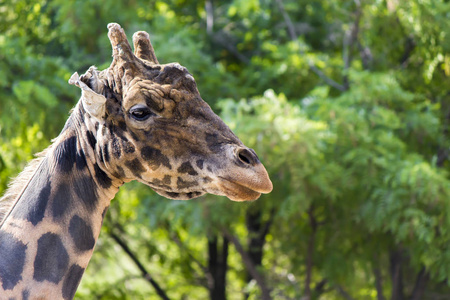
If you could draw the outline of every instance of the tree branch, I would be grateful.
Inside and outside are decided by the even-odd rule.
[[[233,244],[240,255],[245,265],[247,270],[257,283],[261,290],[261,299],[266,300],[271,300],[270,291],[266,285],[262,276],[258,271],[254,265],[251,259],[247,253],[238,239],[226,229],[224,228],[222,231],[225,237]]]
[[[349,30],[345,32],[343,40],[343,44],[342,57],[344,63],[343,86],[347,91],[349,87],[348,70],[350,66],[351,60],[351,56],[350,52],[351,46],[350,48],[352,37],[351,30]]]
[[[336,89],[342,92],[346,91],[346,90],[345,86],[342,85],[332,79],[324,74],[324,73],[315,66],[312,62],[308,62],[308,65],[311,70],[327,84]]]
[[[383,294],[382,281],[382,277],[381,272],[378,266],[378,256],[376,255],[374,255],[373,271],[375,279],[375,284],[377,292],[377,299],[380,300],[385,300],[385,298]]]
[[[290,17],[284,7],[282,0],[276,0],[276,2],[278,6],[285,21],[286,25],[288,28],[288,32],[292,41],[296,41],[298,38],[295,28],[290,18]]]
[[[221,31],[214,33],[214,8],[211,0],[207,0],[205,3],[206,19],[206,31],[208,36],[216,43],[227,50],[240,61],[245,64],[250,64],[250,59],[245,56],[238,51],[232,44],[227,37],[225,32]]]
[[[350,300],[356,300],[346,291],[345,291],[343,287],[339,285],[337,285],[336,288],[338,291],[345,299]]]
[[[122,240],[119,236],[114,233],[110,231],[108,234],[110,235],[113,240],[117,242],[117,243],[133,261],[141,272],[143,278],[149,282],[154,288],[161,299],[168,300],[169,300],[169,298],[165,292],[160,286],[152,277],[147,271],[136,255],[132,252],[128,246],[125,241]]]
[[[362,15],[362,9],[361,4],[359,0],[354,0],[356,6],[355,19],[350,29],[345,33],[343,41],[343,53],[344,69],[343,84],[346,90],[348,90],[350,85],[348,77],[348,70],[350,67],[352,60],[352,52],[354,45],[358,38],[360,26],[359,26]]]
[[[206,30],[208,35],[212,35],[213,34],[214,20],[214,14],[212,2],[211,0],[207,0],[205,3],[206,21]]]
[[[119,284],[124,285],[125,282],[132,280],[138,279],[142,279],[142,275],[129,275],[124,277],[123,277],[109,284],[103,285],[102,285],[101,289],[95,291],[95,295],[94,299],[105,299],[105,298],[109,291],[113,289],[119,285]]]
[[[271,209],[268,221],[264,224],[261,235],[265,238],[266,234],[267,235],[274,220],[275,214],[275,209]]]
[[[315,297],[317,297],[321,295],[325,290],[325,286],[328,282],[328,280],[327,279],[323,279],[315,285],[314,292]]]
[[[201,278],[201,276],[199,276],[199,284],[205,287],[205,288],[209,288],[213,282],[213,278],[207,267],[203,265],[200,261],[193,256],[187,246],[182,242],[179,234],[178,231],[170,232],[169,228],[165,228],[169,233],[172,239],[177,245],[183,253],[186,253],[190,260],[193,262],[204,272],[205,278]]]
[[[366,46],[364,47],[358,39],[358,41],[357,45],[360,53],[361,61],[362,61],[363,69],[366,70],[370,69],[372,64],[373,58],[372,52],[371,52],[370,48]]]
[[[450,105],[446,104],[446,101],[442,101],[441,103],[443,115],[444,115],[443,122],[443,133],[444,137],[448,138],[449,134],[450,118]],[[450,154],[450,150],[446,147],[443,146],[445,145],[441,145],[438,149],[437,153],[437,157],[436,166],[440,168],[444,167],[445,162],[450,159],[449,158]],[[447,97],[449,94],[448,92]]]
[[[429,279],[429,273],[427,272],[425,267],[423,267],[419,273],[418,273],[415,285],[412,293],[411,300],[419,300],[423,298],[423,295],[425,291],[426,285]]]
[[[310,226],[312,231],[309,237],[307,248],[306,263],[305,289],[305,299],[310,300],[312,295],[311,294],[311,281],[312,277],[313,259],[314,246],[315,242],[315,238],[318,226],[317,221],[314,215],[314,205],[311,205],[307,212],[308,214]]]
[[[227,38],[226,33],[222,31],[219,32],[213,33],[212,32],[209,36],[213,39],[212,40],[227,50],[233,55],[240,61],[245,64],[250,64],[250,59],[246,57],[246,56],[242,54],[233,46],[231,41]]]
[[[340,84],[327,76],[320,70],[315,66],[313,62],[308,59],[308,65],[311,71],[313,72],[327,84],[337,89],[342,92],[346,91],[346,90],[345,86]],[[298,43],[298,36],[295,30],[295,28],[290,18],[283,5],[282,0],[276,0],[276,2],[282,14],[287,27],[288,27],[288,31],[291,39],[293,42]],[[304,55],[304,52],[300,50],[300,54]]]
[[[179,233],[176,231],[175,231],[171,233],[171,236],[173,240],[183,252],[186,252],[190,259],[195,263],[206,273],[208,273],[208,268],[205,266],[198,260],[192,255],[187,247],[181,240]]]

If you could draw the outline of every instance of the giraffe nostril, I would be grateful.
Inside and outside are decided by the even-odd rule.
[[[247,164],[250,164],[250,160],[241,152],[240,154],[239,152],[239,156],[238,154],[240,160]]]
[[[242,148],[237,151],[237,155],[240,161],[246,164],[252,165],[257,163],[258,161],[256,154],[255,154],[250,150],[246,148]]]

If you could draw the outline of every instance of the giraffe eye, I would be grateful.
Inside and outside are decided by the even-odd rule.
[[[155,114],[151,112],[151,110],[147,107],[143,105],[137,105],[133,107],[129,110],[129,112],[130,116],[134,119],[138,121],[142,121],[147,120],[150,116],[155,115]]]

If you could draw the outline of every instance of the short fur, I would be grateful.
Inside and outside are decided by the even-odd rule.
[[[50,150],[52,146],[49,146],[47,149],[37,154],[36,153],[36,158],[31,161],[17,177],[10,182],[6,191],[4,195],[0,199],[0,228],[3,221],[22,193],[27,186],[31,179],[34,175],[38,167],[48,151]]]

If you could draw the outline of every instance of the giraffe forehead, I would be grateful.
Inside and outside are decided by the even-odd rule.
[[[163,112],[164,110],[168,110],[173,111],[175,104],[174,100],[170,98],[170,92],[172,88],[170,85],[161,85],[153,82],[149,80],[143,80],[137,79],[133,85],[129,86],[127,90],[123,99],[122,107],[125,112],[129,111],[132,107],[138,104],[145,105],[157,112]]]
[[[170,64],[161,65],[161,69],[158,75],[154,79],[155,83],[166,84],[170,84],[174,85],[178,84],[182,84],[186,87],[189,87],[189,85],[196,84],[194,78],[184,66],[182,66],[178,63],[168,63]]]
[[[131,69],[127,69],[125,72],[125,77],[126,85],[123,96],[126,96],[128,90],[136,88],[136,85],[140,87],[142,82],[146,82],[147,86],[153,85],[153,87],[163,87],[166,91],[172,89],[183,90],[197,94],[198,94],[194,77],[189,72],[186,68],[177,63],[173,63],[162,65],[149,65],[144,63],[145,68]]]

